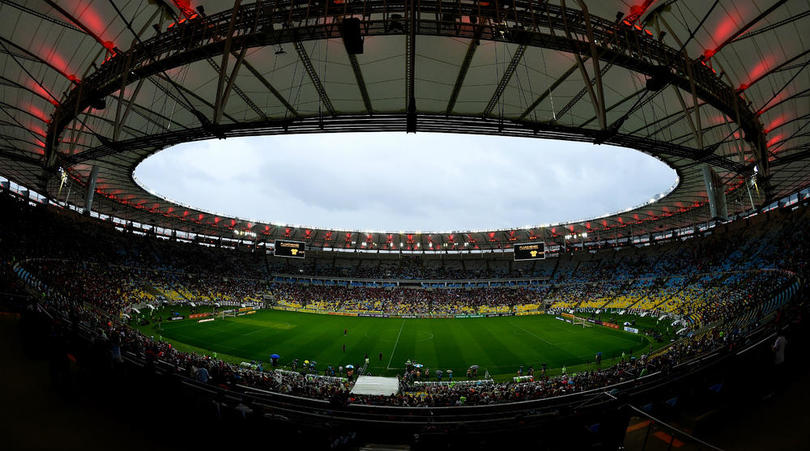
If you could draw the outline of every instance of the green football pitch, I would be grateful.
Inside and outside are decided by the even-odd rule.
[[[584,369],[592,366],[595,354],[602,351],[604,365],[621,354],[646,352],[650,343],[646,337],[599,326],[587,327],[565,323],[547,315],[508,317],[450,319],[400,319],[334,316],[271,310],[262,310],[253,315],[199,323],[195,320],[163,321],[159,331],[150,326],[141,329],[147,334],[158,335],[183,350],[211,353],[216,352],[218,357],[233,361],[269,360],[270,354],[279,353],[281,365],[289,365],[294,359],[316,361],[319,371],[327,367],[351,364],[361,366],[367,353],[370,361],[369,372],[374,375],[394,375],[402,371],[407,360],[421,363],[431,369],[452,369],[457,376],[463,376],[470,365],[480,365],[480,375],[487,371],[498,379],[514,375],[519,367],[539,369],[544,362],[550,368]]]

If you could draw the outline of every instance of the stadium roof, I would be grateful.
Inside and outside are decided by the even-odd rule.
[[[70,201],[82,205],[75,192],[85,190],[96,167],[94,211],[156,226],[229,237],[236,229],[267,238],[303,239],[315,247],[398,249],[400,240],[423,250],[452,249],[466,241],[482,248],[500,248],[531,239],[551,241],[569,232],[618,237],[693,225],[710,219],[703,168],[711,167],[727,190],[729,213],[733,214],[806,187],[810,177],[810,41],[810,3],[802,1],[711,1],[643,0],[460,1],[318,0],[227,2],[148,0],[121,2],[110,0],[40,1],[0,0],[0,175],[58,200],[65,200],[61,174],[75,187]],[[300,228],[220,217],[171,202],[142,189],[131,175],[136,165],[150,154],[180,142],[261,134],[341,132],[345,131],[426,131],[554,138],[632,147],[661,159],[678,171],[679,184],[666,198],[613,215],[556,226],[400,237],[398,232],[368,234],[355,231]]]

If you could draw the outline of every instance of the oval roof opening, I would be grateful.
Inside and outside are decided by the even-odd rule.
[[[217,214],[267,222],[353,230],[433,232],[523,227],[595,218],[650,202],[670,192],[679,180],[674,170],[659,160],[636,150],[611,146],[551,140],[455,134],[339,133],[328,134],[268,136],[204,141],[178,145],[150,156],[138,165],[134,175],[139,184],[152,193],[181,204]]]

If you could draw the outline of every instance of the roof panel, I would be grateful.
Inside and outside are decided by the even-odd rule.
[[[198,26],[216,30],[218,9],[229,15],[229,2],[206,5],[209,15],[171,28],[158,2],[89,0],[80,2],[59,2],[61,13],[43,2],[0,3],[0,71],[1,139],[0,173],[36,186],[41,171],[18,155],[38,156],[56,102],[66,102],[74,84],[68,77],[84,80],[103,69],[107,54],[164,40]],[[791,59],[807,51],[810,8],[806,2],[787,2],[764,15],[775,1],[738,2],[723,0],[715,2],[653,2],[638,22],[657,36],[664,30],[663,44],[678,50],[685,41],[685,53],[693,59],[703,56],[731,87],[747,86],[743,108],[766,110],[759,116],[772,152],[774,192],[781,193],[807,185],[807,123],[810,118],[810,72],[803,69],[809,55]],[[338,32],[340,17],[311,18],[297,30],[307,57],[300,58],[285,31],[302,24],[290,14],[286,24],[277,23],[263,47],[251,48],[236,80],[220,124],[237,129],[267,116],[271,121],[299,116],[281,128],[265,128],[261,132],[316,131],[325,126],[330,131],[361,127],[402,128],[406,109],[406,36],[394,29],[375,31],[364,39],[364,53],[356,56],[374,114],[368,117],[358,81]],[[556,137],[593,140],[599,125],[582,77],[571,54],[556,48],[552,38],[565,39],[561,22],[551,32],[531,16],[524,31],[538,24],[547,49],[530,45],[505,84],[504,74],[521,46],[507,41],[512,33],[494,34],[495,41],[487,40],[490,27],[508,31],[515,25],[510,16],[498,24],[482,15],[482,37],[460,89],[452,116],[444,116],[470,42],[469,32],[458,28],[458,36],[416,36],[415,93],[421,128],[436,125],[457,131],[470,127],[477,132],[532,136],[532,131],[511,120],[520,118]],[[164,141],[145,142],[146,138],[172,135],[196,140],[209,135],[218,85],[223,33],[211,32],[210,58],[197,55],[139,81],[129,79],[119,111],[118,85],[107,91],[106,109],[85,109],[59,136],[63,157],[87,151],[102,168],[103,188],[162,209],[170,205],[137,187],[128,172],[141,158],[165,145]],[[675,212],[706,200],[698,166],[689,154],[699,144],[672,85],[658,92],[642,92],[648,77],[616,65],[606,72],[603,81],[608,124],[630,113],[614,139],[648,139],[671,147],[658,156],[681,170],[681,187],[644,211]],[[711,105],[699,107],[704,145],[723,141],[715,153],[732,161],[753,162],[752,148],[728,111],[724,114]],[[632,6],[622,0],[586,1],[595,25],[615,21],[617,11],[628,17]],[[144,148],[113,152],[102,144],[99,135],[108,143],[114,135],[116,114],[127,110],[134,89],[139,91],[117,138]],[[308,58],[338,116],[331,118],[314,82],[304,67]],[[666,224],[688,223],[704,216],[696,213],[664,220]],[[356,16],[381,22],[394,16],[371,11]],[[739,174],[717,166],[717,170],[731,181],[741,181]],[[128,213],[144,221],[153,216],[140,208]],[[679,91],[688,108],[693,102],[687,85]],[[80,177],[88,175],[91,161],[75,166]],[[504,118],[504,122],[474,120],[485,115]],[[603,221],[611,226],[622,227],[615,215]],[[736,33],[739,39],[718,50],[718,46]],[[551,0],[545,10],[559,8],[561,0]],[[638,91],[644,98],[632,113]],[[163,212],[156,220],[174,224]],[[188,34],[180,41],[189,46],[193,36]],[[783,70],[764,76],[783,63]],[[650,55],[636,55],[638,62],[648,59]],[[55,191],[58,184],[52,180],[47,185]],[[152,56],[164,59],[171,51]],[[612,62],[603,57],[601,68]],[[230,57],[229,73],[236,60]],[[586,60],[586,72],[594,71]],[[378,8],[393,8],[381,2]]]

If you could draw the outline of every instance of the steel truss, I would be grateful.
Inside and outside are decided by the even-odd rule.
[[[416,5],[406,1],[372,0],[345,3],[339,7],[326,2],[309,1],[266,2],[243,6],[236,12],[229,10],[197,20],[189,20],[133,47],[112,58],[74,87],[54,112],[46,142],[46,160],[52,165],[65,163],[57,159],[59,137],[70,123],[96,100],[118,91],[124,81],[133,82],[172,68],[220,55],[232,48],[249,48],[320,39],[340,38],[342,18],[360,17],[364,36],[403,35],[414,32],[419,35],[446,36],[502,41],[572,53],[585,57],[596,55],[603,61],[661,79],[698,97],[737,121],[754,150],[760,174],[768,175],[763,126],[738,93],[700,62],[629,27],[572,9],[534,1],[518,1],[503,4],[493,3],[486,7],[474,2],[421,1]],[[746,173],[750,168],[696,149],[691,157],[719,163],[722,168]],[[577,135],[587,140],[620,144],[618,135],[595,135],[581,128]],[[554,132],[557,126],[515,120],[512,125],[522,125],[535,132]],[[104,147],[129,148],[113,143],[67,161],[73,163],[107,152]],[[264,121],[238,125],[233,128],[259,134]],[[420,121],[419,130],[434,130],[438,126]],[[467,119],[468,133],[480,133]],[[356,117],[351,119],[351,130],[361,126]],[[152,142],[154,138],[145,136],[134,141]],[[475,21],[462,21],[462,17],[476,17]],[[402,24],[392,26],[392,16]],[[572,139],[570,131],[566,131],[567,139]],[[643,149],[651,143],[640,143]]]

